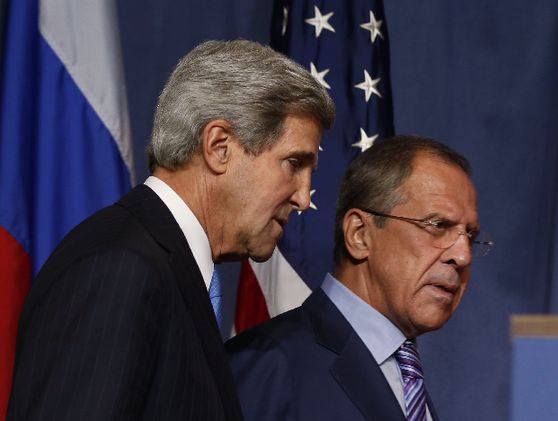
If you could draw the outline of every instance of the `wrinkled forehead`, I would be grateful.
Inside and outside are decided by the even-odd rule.
[[[435,157],[422,157],[417,158],[413,166],[413,170],[410,176],[402,185],[400,190],[404,199],[404,205],[417,207],[424,212],[442,212],[453,218],[463,219],[470,223],[478,223],[477,204],[477,197],[476,190],[468,174],[458,166]]]

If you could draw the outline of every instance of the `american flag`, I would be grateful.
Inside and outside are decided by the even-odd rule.
[[[336,197],[342,176],[349,162],[376,141],[393,134],[392,100],[389,79],[389,54],[387,29],[382,2],[373,0],[327,0],[321,1],[284,0],[275,2],[272,33],[272,47],[305,66],[322,85],[327,88],[336,105],[336,121],[334,127],[325,134],[319,155],[318,171],[312,177],[311,202],[310,209],[300,214],[291,215],[283,237],[270,260],[264,263],[243,262],[238,292],[235,328],[238,332],[301,304],[311,291],[320,285],[326,273],[332,270],[335,208]]]

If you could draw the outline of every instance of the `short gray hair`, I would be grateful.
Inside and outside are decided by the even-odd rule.
[[[209,122],[218,119],[223,119],[231,123],[233,134],[239,138],[246,152],[256,155],[273,145],[282,133],[284,120],[288,114],[313,116],[325,130],[332,126],[334,118],[334,105],[326,90],[303,67],[269,47],[247,40],[229,41],[209,41],[201,44],[180,60],[159,97],[151,139],[147,149],[150,171],[159,166],[174,170],[190,160],[200,147],[201,133]]]
[[[349,166],[342,180],[336,208],[334,257],[336,266],[340,265],[348,256],[344,241],[343,222],[346,213],[350,208],[369,209],[383,213],[390,213],[393,207],[407,200],[399,189],[412,173],[415,158],[420,154],[439,159],[462,170],[470,177],[471,171],[470,166],[466,158],[447,146],[435,140],[423,137],[406,135],[397,135],[380,142],[376,143],[356,158]],[[382,228],[385,222],[384,217],[373,216],[376,226]]]

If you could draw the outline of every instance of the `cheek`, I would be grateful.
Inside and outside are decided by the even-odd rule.
[[[463,286],[451,301],[441,299],[432,295],[431,291],[426,287],[421,288],[407,301],[406,306],[414,325],[418,327],[423,332],[425,332],[439,329],[446,323],[457,309],[465,292],[466,282]]]
[[[261,198],[265,198],[264,202],[269,204],[272,202],[283,201],[288,194],[287,192],[293,189],[294,181],[290,178],[285,177],[282,171],[274,171],[271,169],[259,177],[259,179],[255,180],[253,186],[250,187],[254,194],[258,194]]]
[[[439,278],[441,267],[443,264],[440,257],[444,250],[433,249],[432,247],[423,247],[420,253],[417,254],[414,259],[408,262],[407,268],[409,271],[409,276],[412,276],[412,281],[413,293],[420,295],[424,292],[425,286],[431,283],[435,279]]]
[[[384,273],[391,274],[391,277],[401,286],[402,294],[409,299],[420,290],[428,278],[429,273],[437,261],[437,257],[431,254],[428,256],[418,254],[404,253],[396,253],[389,254],[387,258],[382,260],[382,265]]]
[[[440,303],[427,296],[419,294],[409,307],[409,316],[411,320],[411,324],[414,325],[419,334],[440,329],[450,318],[455,308],[451,303]]]
[[[461,287],[458,294],[457,294],[455,298],[453,307],[453,311],[455,311],[461,302],[463,297],[466,292],[469,282],[469,276],[467,275],[468,276],[461,277]]]

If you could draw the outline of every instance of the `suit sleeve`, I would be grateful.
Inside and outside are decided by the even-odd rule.
[[[157,351],[157,337],[160,331],[161,292],[156,271],[141,257],[125,250],[88,256],[72,264],[61,276],[54,280],[40,300],[32,301],[25,310],[18,342],[14,380],[7,420],[130,420],[140,418],[143,399],[148,387]]]
[[[257,336],[249,334],[231,340],[226,345],[244,416],[246,421],[264,421],[297,420],[296,409],[295,411],[297,397],[293,390],[293,378],[287,356],[278,343],[265,335]]]

